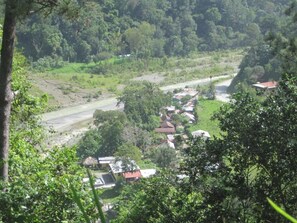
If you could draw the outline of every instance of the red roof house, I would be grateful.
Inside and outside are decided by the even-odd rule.
[[[258,89],[275,89],[277,87],[278,83],[279,82],[273,81],[269,81],[271,82],[265,82],[253,84],[254,87]]]
[[[126,181],[129,182],[137,180],[141,178],[142,176],[140,170],[135,170],[137,171],[130,172],[126,172],[122,173],[123,176]]]

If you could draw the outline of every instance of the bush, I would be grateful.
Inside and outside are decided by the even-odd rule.
[[[32,64],[33,69],[40,71],[44,71],[49,70],[55,68],[60,68],[64,66],[68,62],[63,61],[61,57],[57,57],[53,58],[49,56],[47,56],[42,58],[41,58],[34,62]]]

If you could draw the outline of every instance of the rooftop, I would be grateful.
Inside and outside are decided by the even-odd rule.
[[[264,89],[273,89],[277,87],[278,82],[274,81],[269,81],[271,82],[265,82],[253,84],[254,87]]]

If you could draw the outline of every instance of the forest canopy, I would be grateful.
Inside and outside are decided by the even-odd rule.
[[[283,12],[288,5],[288,1],[266,0],[262,1],[246,0],[230,0],[216,1],[200,0],[196,1],[186,0],[94,0],[85,2],[76,19],[68,19],[54,13],[47,16],[36,14],[25,20],[20,22],[17,34],[18,38],[18,47],[23,49],[24,55],[34,61],[43,58],[50,58],[73,62],[82,62],[99,61],[115,55],[122,55],[131,54],[138,58],[173,56],[184,56],[193,51],[206,51],[249,46],[262,39],[263,35],[280,25]]]

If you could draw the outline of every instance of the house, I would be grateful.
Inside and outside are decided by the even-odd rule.
[[[110,164],[115,162],[115,157],[100,157],[98,158],[99,166],[103,168],[109,167],[109,163]]]
[[[175,111],[175,106],[169,106],[165,108],[168,113],[174,113]]]
[[[168,121],[163,121],[160,127],[155,129],[156,132],[158,133],[173,134],[177,131],[176,130],[173,124]]]
[[[276,88],[278,84],[279,83],[275,81],[271,81],[269,82],[264,82],[260,83],[259,81],[258,83],[251,85],[254,87],[258,90],[272,90]]]
[[[196,122],[194,121],[196,120],[194,115],[188,112],[185,112],[181,114],[189,120],[189,124],[190,123]]]
[[[128,160],[127,162],[121,161],[123,160],[119,160],[114,163],[109,164],[111,172],[114,178],[117,180],[123,179],[124,180],[127,182],[131,182],[139,180],[141,178],[141,174],[139,166],[138,166],[134,160]]]
[[[143,178],[148,178],[156,174],[156,169],[143,169],[145,170],[141,170],[141,174]]]
[[[168,134],[167,137],[168,140],[172,142],[176,141],[175,140],[175,139],[174,135],[170,134]]]
[[[194,139],[195,138],[200,137],[206,140],[210,138],[210,134],[206,131],[202,130],[198,130],[196,131],[195,131],[191,133]]]
[[[194,106],[184,106],[183,105],[182,110],[186,112],[192,112],[190,113],[194,112]]]

